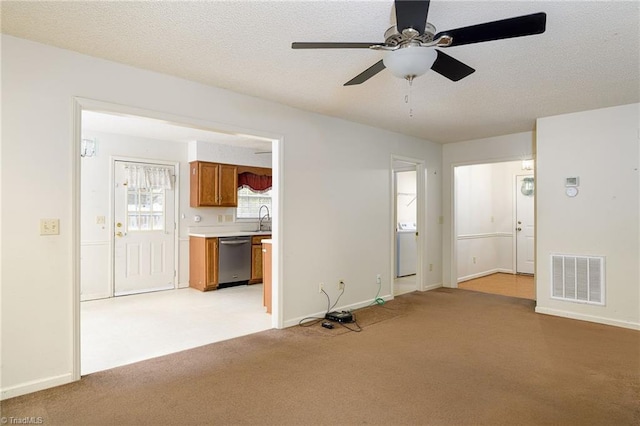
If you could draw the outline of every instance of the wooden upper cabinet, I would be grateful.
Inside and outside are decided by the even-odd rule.
[[[219,187],[219,203],[218,205],[226,207],[237,207],[238,201],[238,177],[237,166],[224,164],[219,164],[219,174],[220,178]]]
[[[196,161],[190,163],[190,207],[197,207],[210,206],[233,207],[237,207],[237,183],[238,179],[237,170],[237,166],[231,165]]]

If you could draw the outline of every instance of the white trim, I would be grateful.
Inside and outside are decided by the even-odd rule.
[[[512,270],[500,268],[496,268],[487,271],[483,271],[478,273],[473,274],[458,278],[456,283],[459,283],[470,280],[487,276],[492,275],[496,273],[504,273],[511,274],[515,275],[514,271]]]
[[[376,305],[371,300],[367,300],[367,301],[355,303],[350,305],[335,308],[333,309],[339,311],[342,310],[355,310]],[[299,325],[299,323],[302,319],[314,317],[323,318],[326,312],[327,311],[323,311],[315,313],[309,316],[301,317],[289,320],[285,323],[285,327],[289,327]],[[421,291],[430,291],[439,288],[443,287],[441,282],[436,284],[425,286]],[[378,296],[386,302],[394,299],[394,296],[390,295],[384,296]]]
[[[0,400],[4,400],[50,388],[70,383],[80,379],[74,377],[74,372],[65,374],[44,379],[36,380],[27,382],[17,385],[2,389],[0,392]]]
[[[72,128],[71,153],[72,177],[71,181],[72,205],[72,213],[70,229],[72,245],[71,249],[72,289],[72,336],[71,361],[72,371],[70,376],[63,381],[60,375],[56,378],[40,381],[43,387],[32,391],[39,390],[65,383],[80,380],[81,376],[81,291],[81,204],[81,153],[82,125],[81,121],[82,111],[82,106],[77,99],[73,99],[72,108]],[[31,390],[31,385],[26,384],[27,388]],[[59,378],[61,382],[57,382]]]
[[[425,286],[424,287],[422,291],[428,291],[435,290],[435,289],[443,287],[442,283],[435,283],[437,284],[433,284]]]
[[[496,232],[492,233],[487,233],[469,234],[465,234],[457,236],[457,240],[478,239],[486,238],[503,237],[513,237],[513,233],[505,232]]]
[[[347,310],[355,310],[363,308],[370,306],[377,306],[372,300],[366,300],[368,301],[359,302],[344,306],[336,307],[332,310],[338,311]],[[322,311],[313,314],[288,320],[285,322],[284,327],[298,326],[301,320],[308,318],[315,317],[319,319],[324,317],[327,311]],[[377,296],[381,298],[386,301],[391,301],[394,297],[390,295],[384,296]]]
[[[612,319],[598,316],[583,314],[567,311],[550,308],[540,307],[536,307],[534,312],[554,316],[555,316],[596,323],[625,328],[636,330],[640,330],[640,322],[635,322]]]

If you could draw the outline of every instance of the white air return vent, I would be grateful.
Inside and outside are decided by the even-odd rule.
[[[564,255],[551,255],[552,291],[552,298],[576,302],[593,304],[604,305],[604,257]]]

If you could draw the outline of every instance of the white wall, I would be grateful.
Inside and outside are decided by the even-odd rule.
[[[456,245],[456,234],[453,217],[454,172],[455,166],[492,163],[532,158],[534,134],[529,132],[488,138],[443,145],[443,200],[442,209],[444,223],[442,241],[443,267],[443,285],[449,287],[456,287],[458,270],[454,249]]]
[[[456,231],[457,265],[457,282],[463,281],[499,272],[514,273],[515,262],[514,257],[514,221],[515,209],[514,194],[515,176],[519,175],[532,174],[528,171],[523,171],[521,161],[460,166],[455,169]]]
[[[440,265],[441,232],[437,221],[441,211],[441,145],[336,118],[310,113],[271,102],[3,35],[2,40],[2,214],[0,226],[2,253],[1,300],[2,346],[2,398],[9,397],[71,381],[80,373],[74,366],[74,236],[74,169],[78,153],[73,152],[73,100],[75,96],[144,109],[197,122],[206,127],[232,129],[242,133],[281,137],[281,209],[274,242],[281,269],[278,284],[282,290],[284,324],[295,324],[299,318],[326,309],[326,300],[317,290],[318,281],[326,282],[329,289],[340,279],[346,280],[346,290],[340,304],[351,306],[367,303],[377,294],[376,273],[383,274],[383,297],[391,295],[391,231],[392,215],[391,154],[425,160],[428,177],[426,204],[426,264]],[[44,237],[39,235],[39,218],[60,218],[61,235]],[[440,282],[439,267],[424,272],[426,286]]]
[[[640,329],[640,280],[639,213],[640,111],[639,104],[622,106],[544,118],[537,121],[537,286],[537,312],[546,313]],[[606,306],[596,306],[550,299],[550,257],[551,253],[564,254],[605,256]],[[579,194],[573,199],[565,195],[564,179],[575,176],[580,178]]]

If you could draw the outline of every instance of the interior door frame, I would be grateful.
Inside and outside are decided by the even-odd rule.
[[[416,173],[416,201],[417,205],[416,222],[417,241],[416,278],[416,290],[425,292],[426,288],[424,281],[424,255],[425,253],[424,244],[426,240],[426,201],[427,175],[424,160],[392,154],[390,158],[390,174],[391,190],[390,213],[390,239],[391,245],[389,290],[392,300],[394,297],[394,288],[396,261],[396,230],[397,226],[396,211],[396,180],[394,162],[399,161],[414,164]]]
[[[180,207],[180,163],[164,160],[158,160],[142,158],[119,156],[110,156],[109,163],[109,179],[110,183],[109,200],[110,221],[109,226],[110,237],[109,242],[110,264],[109,273],[110,293],[110,297],[115,297],[115,231],[114,227],[115,211],[115,175],[116,161],[150,164],[160,164],[174,167],[174,173],[174,238],[174,274],[173,281],[174,289],[176,289],[178,284],[179,270],[179,233],[178,222]]]
[[[284,262],[282,238],[284,221],[282,192],[284,187],[283,174],[284,148],[284,135],[227,125],[200,119],[80,97],[72,97],[71,102],[72,115],[70,120],[71,132],[71,191],[72,195],[71,206],[71,262],[72,266],[71,277],[72,294],[71,303],[71,345],[69,349],[72,381],[81,380],[81,262],[80,258],[81,248],[81,158],[80,154],[82,134],[82,110],[89,110],[102,112],[146,117],[206,130],[237,135],[249,135],[266,139],[272,142],[272,166],[273,184],[276,190],[272,197],[272,237],[273,241],[272,266],[272,328],[284,329],[283,290]]]

